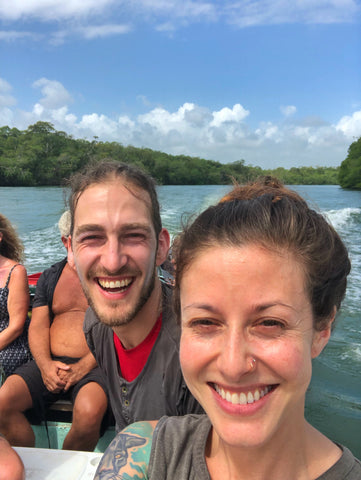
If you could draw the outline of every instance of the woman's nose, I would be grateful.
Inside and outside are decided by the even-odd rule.
[[[229,332],[223,344],[218,357],[218,367],[224,378],[226,380],[233,383],[237,382],[245,375],[254,371],[255,367],[255,361],[250,346],[245,337],[245,336],[238,333],[236,334]]]

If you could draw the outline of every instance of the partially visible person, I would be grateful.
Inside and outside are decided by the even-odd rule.
[[[0,480],[25,480],[25,472],[23,463],[21,459],[17,453],[10,445],[6,439],[0,434]]]
[[[312,362],[328,343],[335,318],[345,294],[350,265],[347,251],[338,234],[322,215],[311,209],[299,195],[272,178],[265,178],[247,186],[237,187],[218,204],[205,210],[185,230],[175,245],[176,277],[174,304],[182,329],[180,349],[180,361],[185,380],[190,390],[203,407],[207,415],[187,415],[183,417],[164,417],[157,422],[142,422],[131,425],[116,437],[105,452],[94,479],[205,480],[361,480],[361,464],[348,449],[333,442],[309,424],[304,417],[305,397],[312,373]]]
[[[23,245],[14,228],[9,221],[4,215],[0,214],[0,365],[5,377],[11,375],[16,368],[31,359],[28,343],[28,327],[29,291],[26,268],[20,263],[23,261]]]
[[[84,329],[88,344],[108,382],[110,400],[118,431],[136,420],[160,418],[163,414],[178,415],[203,411],[185,385],[179,365],[179,341],[180,331],[171,308],[172,291],[166,273],[162,273],[163,282],[156,273],[167,257],[170,239],[168,231],[162,227],[158,200],[154,180],[135,166],[111,161],[101,161],[71,178],[71,191],[69,203],[72,219],[71,240],[68,259],[76,268],[90,306],[85,316]]]
[[[63,449],[91,451],[95,448],[100,435],[102,420],[107,410],[107,391],[105,379],[88,347],[82,330],[85,312],[88,306],[76,272],[68,263],[66,257],[43,272],[38,281],[36,289],[29,332],[29,341],[34,360],[17,369],[6,381],[0,390],[0,430],[12,445],[23,446],[34,446],[35,440],[33,431],[25,413],[31,408],[36,413],[38,421],[44,419],[44,413],[48,406],[60,398],[72,399],[73,405],[72,425],[63,443]],[[69,212],[65,212],[59,222],[62,243],[67,249],[70,224]]]

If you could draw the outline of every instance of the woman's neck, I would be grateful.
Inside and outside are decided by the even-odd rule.
[[[264,445],[252,447],[240,447],[225,445],[212,428],[206,455],[206,463],[212,480],[220,480],[226,478],[230,480],[277,480],[281,479],[304,480],[316,479],[323,473],[336,463],[342,454],[341,450],[333,443],[304,420],[302,425],[293,425],[283,434],[279,433]]]

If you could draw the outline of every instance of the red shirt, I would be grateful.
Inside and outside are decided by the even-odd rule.
[[[162,320],[162,313],[161,313],[152,329],[148,335],[140,344],[133,348],[129,349],[125,349],[117,336],[113,331],[113,339],[120,367],[122,377],[129,382],[134,380],[140,373],[145,365],[160,331]]]

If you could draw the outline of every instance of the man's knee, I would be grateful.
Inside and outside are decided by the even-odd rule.
[[[94,427],[99,425],[107,409],[107,397],[103,389],[98,384],[91,382],[80,389],[74,403],[73,412],[73,422],[82,423],[87,424],[90,428],[93,423]]]

